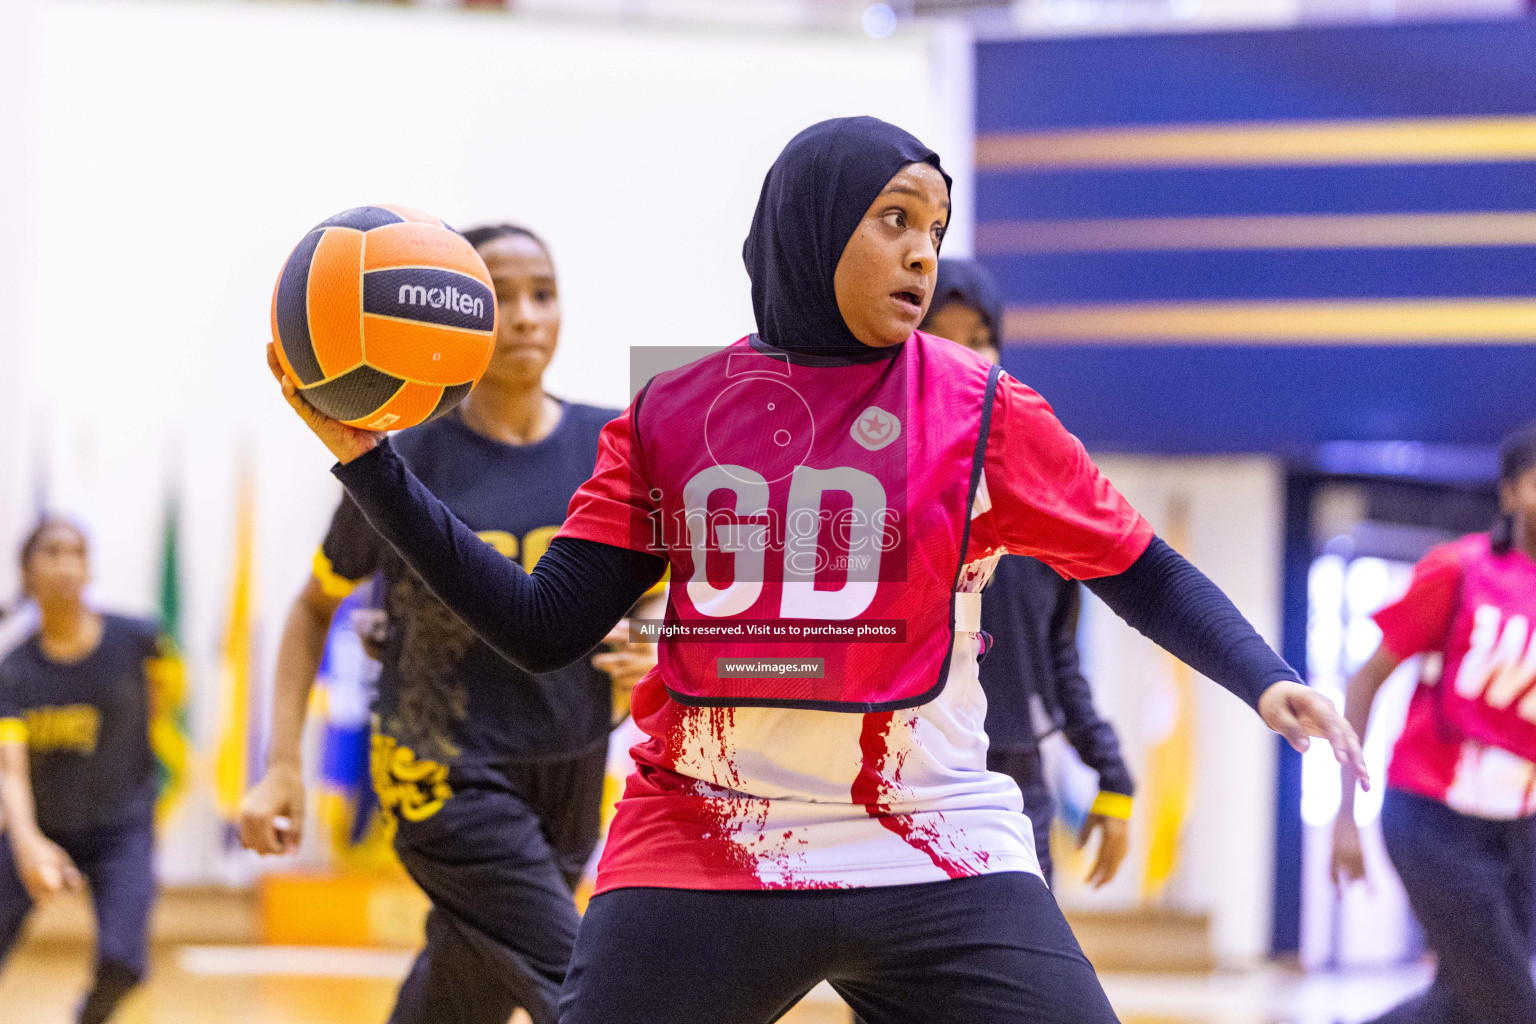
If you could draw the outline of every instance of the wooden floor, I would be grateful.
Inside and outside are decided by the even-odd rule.
[[[113,1024],[336,1024],[340,1022],[381,1022],[387,1019],[394,983],[380,979],[211,976],[198,976],[181,969],[172,955],[157,956],[150,982],[123,1007]],[[88,980],[87,954],[83,950],[23,949],[13,958],[0,978],[0,1020],[7,1024],[70,1024],[73,1004]]]
[[[408,954],[360,951],[218,946],[165,948],[156,956],[152,978],[124,1007],[114,1024],[381,1024],[387,1017],[396,985],[409,960]],[[1361,976],[1302,976],[1274,969],[1234,975],[1105,974],[1104,985],[1124,1024],[1326,1024],[1369,1019],[1425,983],[1423,968]],[[0,1024],[70,1024],[72,1008],[88,977],[88,949],[49,943],[22,946],[0,974]],[[818,991],[785,1018],[786,1024],[850,1024],[851,1016],[829,991]]]
[[[126,1003],[112,1024],[382,1024],[387,1018],[399,980],[395,977],[378,978],[217,973],[189,970],[174,950],[158,954],[150,981]],[[71,1024],[73,1004],[88,982],[88,951],[52,947],[19,949],[0,976],[0,1024]],[[852,1018],[843,1007],[818,1003],[797,1007],[786,1020],[787,1024],[847,1024]]]

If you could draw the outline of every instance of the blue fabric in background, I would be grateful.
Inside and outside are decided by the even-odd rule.
[[[1016,161],[979,159],[1002,138],[1020,133],[1143,132],[1149,129],[1219,130],[1234,124],[1290,128],[1428,118],[1457,130],[1460,120],[1536,116],[1536,22],[1314,28],[1301,31],[980,42],[976,53],[977,253],[996,277],[1008,309],[1100,308],[1123,303],[1194,304],[1497,300],[1536,303],[1536,244],[1206,248],[1121,245],[1079,252],[1029,244],[1029,221],[1096,221],[1132,227],[1141,219],[1446,214],[1536,214],[1536,161],[1475,156],[1463,162],[1412,159],[1220,161],[1192,150],[1189,159]],[[1016,326],[1003,349],[1004,368],[1045,395],[1066,425],[1094,450],[1155,454],[1306,452],[1325,441],[1409,440],[1485,446],[1536,416],[1536,329],[1510,342],[1456,336],[1454,328],[1428,339],[1360,336],[1256,343],[1238,338],[1032,338]]]

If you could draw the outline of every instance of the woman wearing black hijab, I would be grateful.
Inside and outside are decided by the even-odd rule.
[[[565,1024],[774,1021],[824,978],[869,1022],[1113,1022],[1114,1014],[1041,879],[1016,786],[985,768],[984,702],[976,676],[980,587],[1003,552],[1029,553],[1084,579],[1135,626],[1250,703],[1297,747],[1326,735],[1340,759],[1362,767],[1356,738],[1328,702],[1301,685],[1217,589],[1162,542],[1101,476],[1037,395],[958,346],[916,331],[931,296],[949,189],[937,157],[904,131],[868,117],[818,123],[792,140],[768,174],[745,250],[759,332],[686,369],[658,376],[604,432],[595,474],[575,495],[565,525],[532,575],[495,556],[424,489],[381,437],[331,422],[308,407],[269,356],[288,402],[342,463],[334,470],[368,518],[442,600],[506,657],[534,672],[583,656],[670,564],[673,579],[660,667],[636,688],[632,714],[643,731],[561,1000]],[[803,641],[867,631],[880,642]]]

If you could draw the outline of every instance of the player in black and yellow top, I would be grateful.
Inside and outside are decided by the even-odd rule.
[[[81,1024],[101,1024],[146,973],[147,920],[154,900],[153,843],[156,764],[149,739],[161,650],[155,624],[94,611],[82,597],[89,578],[88,546],[82,530],[65,521],[50,519],[35,528],[22,547],[22,585],[41,610],[40,628],[0,664],[0,804],[6,832],[0,836],[0,960],[8,953],[35,902],[88,882],[98,924],[96,977],[77,1014]]]
[[[377,644],[383,666],[376,699],[372,770],[380,806],[394,821],[396,850],[407,870],[433,901],[427,943],[400,992],[391,1021],[397,1024],[503,1024],[519,1005],[539,1024],[551,1023],[578,922],[571,891],[599,836],[601,798],[616,689],[626,692],[656,660],[649,645],[627,645],[616,629],[600,654],[548,675],[531,676],[502,659],[432,595],[369,525],[349,499],[342,500],[315,561],[313,574],[289,615],[279,654],[267,775],[246,798],[241,824],[244,845],[263,853],[289,852],[298,846],[304,796],[298,751],[308,692],[317,671],[330,618],[352,586],[381,573],[387,625]],[[399,450],[430,488],[490,545],[530,570],[562,523],[572,494],[594,469],[599,431],[618,411],[562,402],[543,393],[542,377],[557,344],[560,308],[553,266],[543,242],[523,228],[500,226],[465,233],[484,258],[496,286],[499,312],[497,346],[484,379],[452,414],[397,436]]]

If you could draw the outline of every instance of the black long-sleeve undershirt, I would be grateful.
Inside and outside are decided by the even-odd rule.
[[[1085,581],[1085,585],[1127,623],[1196,670],[1232,692],[1257,710],[1260,696],[1269,685],[1279,681],[1300,681],[1295,671],[1263,640],[1233,603],[1208,577],[1161,539],[1154,537],[1146,551],[1122,574]]]
[[[387,442],[333,471],[377,530],[435,594],[499,654],[531,673],[548,672],[589,654],[641,595],[662,577],[667,561],[658,555],[567,537],[555,537],[531,574],[486,545],[414,476]],[[1275,681],[1298,678],[1292,669],[1273,652],[1219,588],[1164,542],[1157,538],[1126,572],[1086,584],[1131,626],[1256,708],[1262,691]]]
[[[503,657],[532,674],[546,672],[568,665],[592,651],[629,609],[663,575],[667,563],[661,556],[568,537],[555,537],[531,574],[485,543],[414,476],[386,440],[369,453],[333,469],[373,527],[390,543],[433,593]]]

